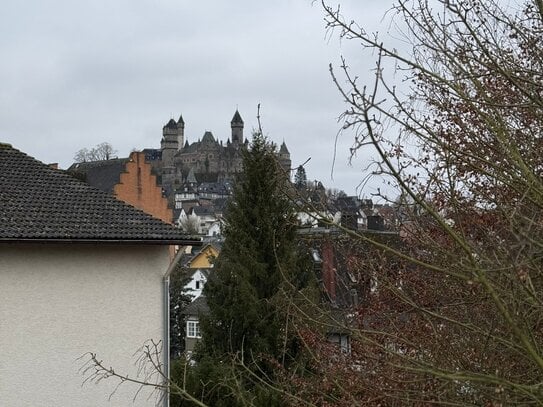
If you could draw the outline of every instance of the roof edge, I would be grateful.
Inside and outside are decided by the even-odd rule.
[[[87,239],[75,239],[35,238],[0,238],[0,243],[16,244],[21,243],[55,244],[94,244],[101,243],[99,244],[140,245],[169,245],[202,246],[202,240],[167,239]]]

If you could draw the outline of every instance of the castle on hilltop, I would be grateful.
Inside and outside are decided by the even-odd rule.
[[[216,139],[210,131],[205,132],[202,139],[189,144],[185,137],[185,123],[181,115],[177,122],[172,118],[163,128],[160,149],[144,149],[146,160],[152,165],[160,176],[163,189],[166,195],[170,195],[187,184],[216,183],[231,181],[236,173],[242,172],[242,158],[241,151],[249,146],[249,141],[243,137],[244,123],[237,109],[231,121],[231,135],[225,143]],[[291,166],[290,154],[284,141],[277,152],[280,163],[286,170],[290,170]]]

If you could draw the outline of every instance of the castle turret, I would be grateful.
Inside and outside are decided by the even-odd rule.
[[[244,123],[240,115],[238,110],[236,108],[236,111],[233,117],[231,122],[232,138],[232,143],[236,146],[241,145],[243,142],[243,133]]]
[[[163,127],[163,136],[161,142],[161,147],[163,155],[163,161],[165,161],[164,156],[165,150],[168,156],[171,152],[172,157],[179,148],[178,130],[178,126],[174,119],[170,119],[168,123]]]
[[[175,171],[174,156],[180,148],[178,132],[178,125],[174,119],[170,119],[168,123],[163,128],[163,136],[161,141],[162,161],[162,184],[166,192],[170,192]]]
[[[181,114],[177,122],[177,133],[178,145],[178,149],[182,149],[184,145],[184,130],[185,124]]]
[[[280,147],[278,155],[278,158],[281,165],[285,171],[290,171],[291,167],[291,162],[290,153],[285,143],[284,140]]]

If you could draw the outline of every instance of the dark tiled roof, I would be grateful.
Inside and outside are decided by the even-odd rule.
[[[198,216],[201,216],[214,215],[214,210],[211,208],[203,206],[195,206],[192,208],[192,212]]]
[[[238,123],[242,124],[244,123],[240,115],[238,110],[237,109],[231,121],[231,124]]]
[[[224,238],[221,236],[202,236],[202,243],[205,247],[205,245],[210,245],[216,249],[219,253],[222,249],[222,247],[224,242]]]
[[[229,187],[229,185],[223,182],[202,182],[198,187],[198,192],[203,193],[214,193],[224,195],[229,195],[228,185]]]
[[[340,197],[336,199],[335,205],[338,210],[343,211],[348,211],[355,212],[358,210],[359,206],[358,202],[356,197],[348,196],[346,197]]]
[[[215,212],[223,213],[226,209],[229,198],[223,198],[225,197],[221,198],[217,198],[214,200],[213,201],[213,205],[215,209]]]
[[[195,183],[185,182],[178,188],[175,191],[176,194],[195,194],[197,193],[197,189]]]
[[[287,147],[285,142],[283,140],[283,142],[280,147],[280,151],[278,151],[282,154],[289,154],[289,151]]]
[[[212,132],[208,131],[206,131],[202,139],[202,143],[207,143],[209,144],[214,143],[216,142],[212,134]]]
[[[129,160],[127,157],[122,159],[115,159],[100,161],[77,163],[73,164],[68,168],[68,172],[76,177],[101,190],[112,194],[114,186],[120,182],[120,175],[125,169],[125,165]]]
[[[198,200],[196,199],[192,200],[190,200],[182,201],[181,206],[182,206],[182,210],[183,208],[187,214],[193,207],[198,206],[200,205]]]
[[[170,119],[169,122],[163,127],[166,128],[173,129],[177,129],[177,124],[174,119]]]
[[[56,170],[13,148],[9,144],[0,144],[0,241],[39,241],[43,242],[66,241],[103,241],[164,244],[187,243],[195,239],[190,239],[179,230],[156,219],[71,176],[64,171]]]
[[[207,303],[206,297],[203,295],[201,295],[198,297],[185,308],[182,312],[185,315],[192,315],[196,316],[205,315],[209,313],[209,307]]]
[[[185,123],[181,114],[177,123],[179,125],[184,125]]]
[[[188,144],[188,141],[187,141],[184,146],[182,152],[181,150],[181,154],[184,153],[190,153],[197,152],[199,149],[200,145],[200,141],[194,142],[192,144]]]

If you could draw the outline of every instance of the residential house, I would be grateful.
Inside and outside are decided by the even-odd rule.
[[[339,223],[341,218],[341,213],[331,207],[327,204],[318,203],[314,204],[310,202],[304,202],[300,201],[296,203],[299,208],[297,215],[298,225],[304,228],[312,228],[325,227],[330,223]]]
[[[213,243],[209,243],[205,245],[184,264],[187,271],[186,277],[188,278],[188,282],[183,286],[183,290],[193,297],[193,300],[200,296],[207,281],[213,267],[213,261],[219,254],[220,250],[220,246],[218,242]]]
[[[359,226],[364,223],[364,219],[360,215],[364,213],[360,210],[360,206],[358,198],[353,196],[344,196],[336,199],[334,203],[340,220],[339,223],[342,226],[352,230],[358,230]]]
[[[217,220],[211,224],[207,232],[207,236],[212,237],[218,237],[222,235],[223,225],[221,220]]]
[[[192,269],[201,268],[213,268],[213,261],[216,259],[220,252],[220,242],[215,242],[213,243],[209,243],[205,245],[191,258],[187,262],[187,267]]]
[[[193,250],[185,253],[179,263],[181,266],[176,269],[175,273],[172,277],[174,283],[170,288],[170,327],[171,341],[172,345],[170,349],[172,357],[176,358],[180,357],[185,349],[185,338],[188,332],[186,328],[186,317],[183,311],[190,302],[197,300],[203,293],[204,287],[213,269],[213,259],[217,257],[220,249],[220,242],[209,242],[197,252]]]
[[[378,268],[382,263],[383,254],[382,250],[363,241],[351,238],[333,228],[300,229],[299,236],[304,246],[309,250],[314,266],[314,272],[321,290],[321,295],[323,307],[327,311],[324,325],[329,326],[327,337],[330,342],[338,344],[342,351],[349,352],[350,348],[350,325],[359,307],[366,305],[369,300],[371,290],[375,287],[374,268]],[[372,240],[376,240],[388,245],[399,245],[399,233],[385,231],[376,228],[359,232],[372,236]]]
[[[201,183],[198,187],[198,194],[200,198],[217,199],[229,197],[232,193],[232,186],[231,182],[225,181],[223,182],[205,182]]]
[[[191,168],[187,177],[185,181],[175,192],[174,198],[175,202],[175,208],[180,209],[184,201],[194,200],[198,198],[198,183],[195,177],[194,168]]]
[[[95,187],[113,195],[118,199],[131,205],[167,223],[173,223],[173,211],[168,205],[168,200],[164,197],[153,168],[145,159],[145,153],[133,151],[128,158],[76,163],[69,167],[68,172]]]
[[[205,235],[208,233],[209,229],[217,220],[214,211],[212,207],[204,206],[194,206],[191,210],[188,215],[196,218],[199,229],[199,234],[203,234]]]
[[[221,199],[212,200],[210,199],[201,198],[196,200],[189,200],[180,202],[178,206],[174,211],[175,224],[186,230],[194,230],[197,234],[220,238],[222,231],[222,217],[224,209],[224,205],[225,200]]]
[[[196,345],[201,338],[200,327],[200,317],[210,312],[205,296],[202,295],[197,298],[182,311],[185,316],[186,325],[185,328],[185,353],[188,359],[190,358]]]
[[[209,277],[210,270],[206,268],[198,268],[196,269],[189,269],[187,276],[188,280],[187,284],[185,284],[183,289],[187,294],[191,296],[193,301],[202,295],[203,289]]]
[[[218,255],[220,251],[220,243],[216,241],[207,244],[198,252],[190,257],[187,261],[183,263],[184,267],[180,270],[183,274],[183,280],[186,281],[182,287],[181,292],[191,297],[191,301],[200,304],[203,300],[203,289],[213,270],[213,261]],[[179,356],[181,351],[187,348],[180,343],[183,336],[185,345],[188,342],[191,352],[195,342],[199,337],[199,330],[196,336],[195,326],[198,326],[199,317],[199,313],[191,314],[190,323],[187,320],[186,308],[181,310],[183,304],[173,303],[171,311],[173,317],[172,324],[172,341],[176,344],[179,349],[174,352],[174,356]],[[177,298],[180,292],[171,292],[172,298]],[[195,309],[190,303],[189,305],[189,312]],[[184,330],[179,328],[185,324]]]
[[[150,389],[145,389],[137,396],[140,387],[126,382],[117,389],[118,380],[104,380],[97,384],[83,384],[87,377],[80,370],[92,351],[108,366],[133,378],[140,377],[132,356],[148,339],[155,339],[168,348],[168,274],[172,268],[169,246],[174,245],[199,245],[197,241],[187,239],[179,230],[61,171],[52,168],[6,144],[0,144],[0,302],[0,340],[4,357],[0,363],[0,405],[23,407],[48,406],[149,406]],[[168,371],[168,352],[163,353],[164,370]]]

